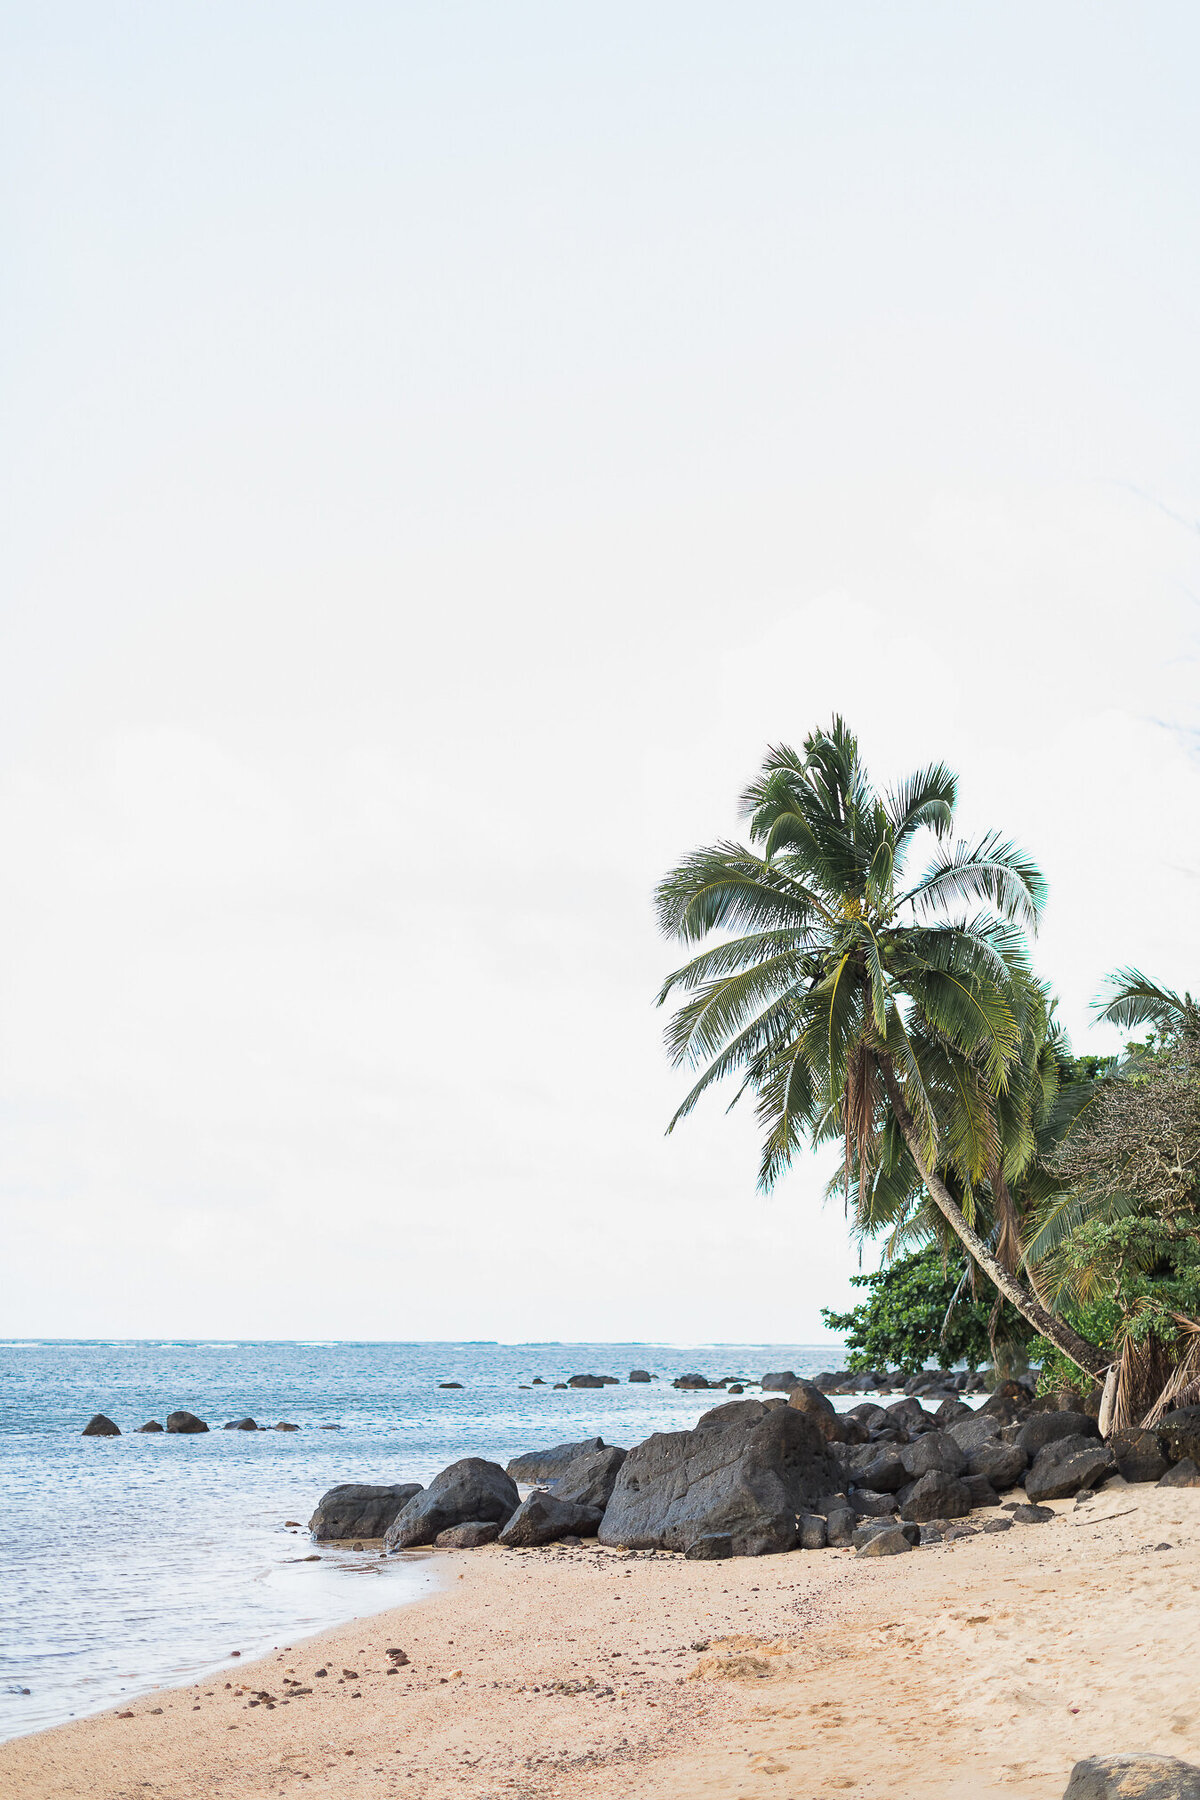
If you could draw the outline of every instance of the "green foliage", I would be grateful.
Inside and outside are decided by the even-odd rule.
[[[895,1367],[909,1375],[933,1361],[943,1369],[964,1361],[972,1371],[992,1359],[988,1320],[997,1294],[986,1279],[978,1276],[972,1292],[964,1259],[946,1260],[934,1245],[897,1260],[876,1273],[852,1277],[852,1285],[868,1289],[869,1297],[846,1314],[821,1309],[826,1327],[844,1337],[849,1350],[848,1366],[852,1369]],[[1024,1321],[1007,1302],[1001,1311],[999,1333],[1011,1354],[1028,1343],[1030,1332]]]

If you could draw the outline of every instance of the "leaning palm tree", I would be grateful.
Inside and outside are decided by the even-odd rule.
[[[921,770],[884,797],[874,791],[845,722],[835,718],[829,730],[810,734],[801,754],[782,746],[769,751],[760,776],[742,798],[752,847],[725,841],[687,856],[661,883],[656,898],[663,931],[688,943],[728,933],[668,977],[658,999],[684,996],[666,1034],[673,1061],[703,1069],[671,1122],[672,1129],[721,1078],[740,1076],[735,1099],[750,1090],[764,1134],[760,1186],[770,1189],[804,1144],[841,1140],[847,1183],[868,1188],[895,1168],[900,1141],[930,1199],[972,1258],[1029,1322],[1090,1376],[1103,1371],[1105,1357],[1045,1307],[1018,1271],[1005,1266],[971,1222],[975,1191],[998,1172],[1022,1129],[1008,1102],[1028,1077],[1021,1058],[1041,992],[1029,971],[1023,928],[1035,928],[1045,885],[1033,863],[995,833],[973,846],[951,842],[957,779],[943,764]],[[938,840],[931,863],[914,881],[903,874],[913,841],[924,828]],[[951,906],[977,906],[974,917],[948,917]],[[953,1169],[957,1194],[939,1171]]]
[[[1176,991],[1164,988],[1133,967],[1125,967],[1115,971],[1109,978],[1109,992],[1098,999],[1094,1006],[1099,1019],[1130,1028],[1149,1023],[1159,1034],[1169,1038],[1200,1039],[1200,1002],[1187,992],[1181,995]]]

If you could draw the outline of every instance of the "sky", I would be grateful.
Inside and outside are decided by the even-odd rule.
[[[667,1066],[654,994],[679,952],[655,934],[653,884],[685,850],[738,830],[736,799],[766,749],[845,713],[881,783],[935,758],[958,768],[963,833],[999,827],[1036,856],[1051,890],[1035,954],[1079,1050],[1115,1048],[1089,1008],[1107,970],[1131,962],[1180,987],[1199,983],[1200,680],[1197,13],[1189,5],[806,2],[537,4],[53,1],[0,9],[2,610],[0,673],[0,1334],[805,1342],[825,1336],[819,1308],[848,1304],[860,1257],[816,1159],[760,1197],[753,1121],[713,1103],[665,1138],[684,1080]]]

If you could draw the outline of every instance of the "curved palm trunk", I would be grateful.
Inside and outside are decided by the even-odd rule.
[[[1033,1327],[1091,1379],[1102,1379],[1109,1364],[1103,1354],[1042,1305],[1027,1285],[1003,1267],[982,1238],[970,1226],[948,1189],[926,1162],[919,1133],[903,1095],[893,1066],[888,1056],[879,1057],[880,1071],[893,1113],[930,1197],[968,1252],[998,1289]]]

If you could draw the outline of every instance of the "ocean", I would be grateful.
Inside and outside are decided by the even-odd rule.
[[[148,1342],[8,1342],[0,1348],[0,1739],[40,1729],[218,1669],[237,1651],[247,1659],[317,1630],[426,1595],[440,1579],[439,1557],[393,1558],[322,1547],[317,1562],[305,1526],[322,1492],[339,1482],[426,1481],[453,1460],[473,1454],[505,1463],[519,1452],[593,1435],[628,1447],[655,1431],[688,1428],[720,1396],[672,1389],[673,1377],[696,1370],[711,1379],[789,1369],[806,1376],[840,1364],[839,1345],[722,1345],[279,1342]],[[207,1435],[136,1434],[136,1427],[182,1408],[214,1426]],[[538,1375],[549,1384],[577,1373],[614,1374],[622,1385],[582,1391],[530,1385]],[[121,1438],[81,1438],[82,1427],[98,1411],[121,1426]],[[288,1420],[298,1431],[224,1432],[224,1422],[248,1415],[264,1426]],[[627,1384],[634,1367],[659,1376],[651,1385]]]

